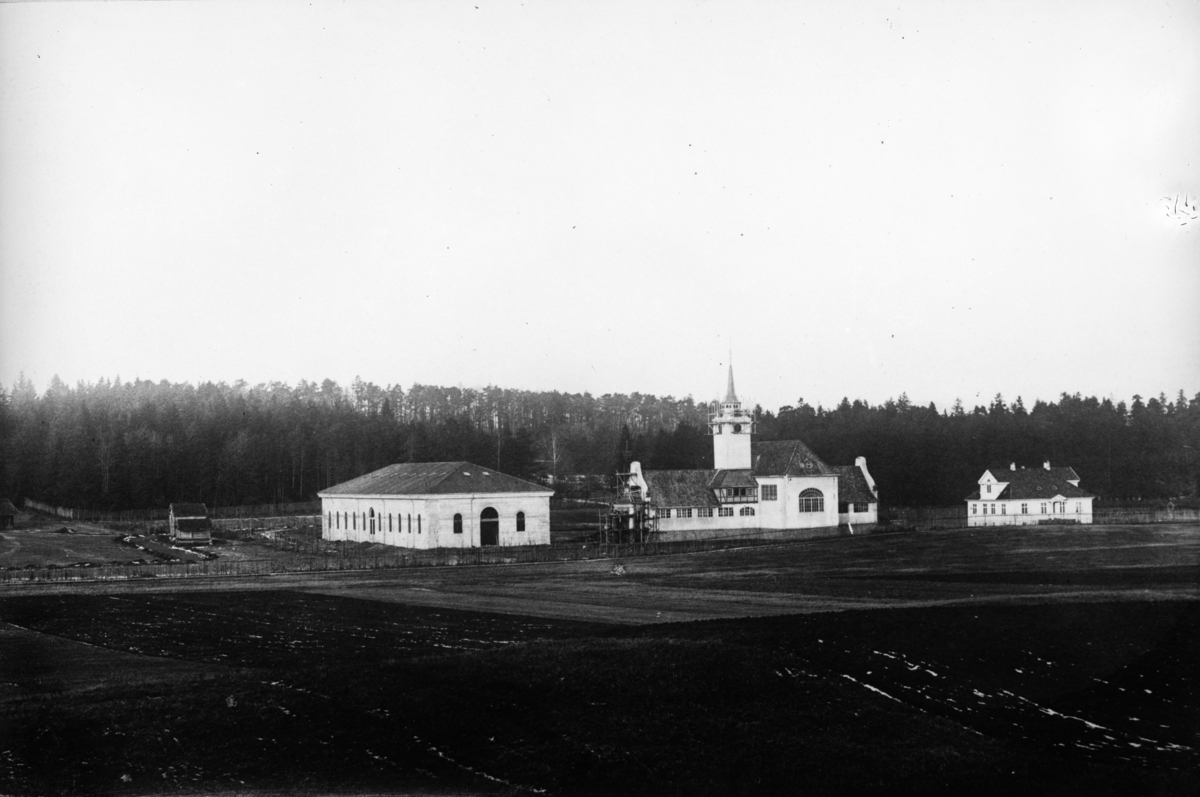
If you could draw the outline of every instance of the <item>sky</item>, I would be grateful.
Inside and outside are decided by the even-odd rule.
[[[1200,390],[1200,2],[795,3],[791,2],[464,2],[235,3],[140,2],[0,3],[0,383],[9,389],[22,372],[43,390],[54,374],[71,384],[104,378],[246,382],[325,380],[587,392],[718,397],[731,356],[741,399],[766,407],[907,396],[916,403],[1055,400],[1064,392],[1120,399]]]

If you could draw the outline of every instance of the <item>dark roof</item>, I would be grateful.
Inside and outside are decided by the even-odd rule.
[[[800,440],[753,443],[751,456],[754,474],[759,477],[768,476],[780,476],[827,475],[834,472]]]
[[[450,462],[408,463],[391,465],[317,492],[319,496],[348,495],[413,495],[479,493],[540,493],[549,494],[554,492],[544,486],[508,475],[464,461]]]
[[[996,480],[1007,484],[996,496],[989,496],[987,500],[1029,500],[1050,499],[1057,495],[1067,498],[1093,497],[1093,495],[1069,482],[1080,479],[1071,467],[1054,467],[1048,470],[1044,468],[1020,468],[1014,471],[1006,467],[988,469]],[[977,488],[966,500],[980,500],[980,493]]]
[[[742,487],[757,488],[758,484],[751,470],[734,469],[736,470],[717,470],[710,482],[710,488],[715,489],[733,488]]]
[[[4,499],[0,499],[0,515],[7,516],[15,516],[18,512],[15,506],[6,498]]]
[[[643,472],[647,485],[648,497],[656,506],[679,507],[718,506],[719,504],[710,486],[718,470],[656,470]]]
[[[173,503],[170,507],[170,511],[176,518],[185,517],[207,517],[208,513],[206,507],[203,503]]]
[[[838,478],[838,493],[840,502],[862,502],[867,503],[878,502],[878,498],[873,493],[861,469],[856,465],[846,465],[842,466],[831,466]]]
[[[990,472],[995,479],[1000,482],[1012,482],[1016,479],[1023,478],[1018,475],[1024,472],[1035,472],[1048,473],[1061,480],[1081,480],[1072,467],[1052,467],[1048,470],[1043,467],[1039,468],[1029,468],[1019,467],[1014,470],[1010,464],[1005,466],[987,468],[986,472]]]
[[[178,518],[175,525],[177,530],[186,532],[205,531],[211,529],[211,523],[208,518],[190,517]]]

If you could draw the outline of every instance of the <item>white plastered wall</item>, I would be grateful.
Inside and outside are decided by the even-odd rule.
[[[1035,525],[1043,521],[1056,521],[1093,524],[1093,498],[1067,498],[1057,497],[1044,499],[1017,499],[997,501],[977,500],[967,500],[967,527],[1026,525]],[[1064,512],[1054,513],[1053,507],[1055,500],[1065,503]],[[1021,513],[1022,504],[1027,505],[1029,512]],[[1044,502],[1047,506],[1047,510],[1044,514],[1040,508]],[[995,505],[995,515],[991,512]]]
[[[434,495],[407,497],[385,496],[322,496],[322,539],[377,543],[417,549],[444,547],[461,548],[480,547],[480,516],[486,507],[495,509],[499,516],[499,546],[550,544],[549,497],[548,493]],[[517,532],[517,512],[525,513],[525,532]],[[454,514],[462,514],[462,533],[454,534]],[[370,533],[370,514],[373,509],[376,517],[375,534]]]

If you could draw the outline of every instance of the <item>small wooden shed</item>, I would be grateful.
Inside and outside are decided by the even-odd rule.
[[[171,541],[182,544],[211,544],[211,522],[208,516],[206,505],[199,503],[175,503],[170,505],[169,514],[169,532]]]
[[[7,528],[13,528],[15,524],[15,517],[17,513],[17,508],[6,498],[0,500],[0,529]]]

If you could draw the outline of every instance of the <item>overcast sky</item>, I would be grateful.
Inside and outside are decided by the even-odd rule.
[[[1063,391],[1116,398],[1200,388],[1200,3],[1085,0],[1077,3],[515,2],[461,2],[0,4],[0,380],[8,389],[22,370],[43,390],[54,373],[70,383],[122,376],[177,381],[366,381],[711,397],[722,391],[730,347],[741,394],[771,410],[802,398],[830,405],[847,396],[877,403],[905,392],[916,402],[983,404],[995,396],[1054,399]]]

